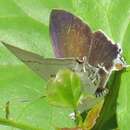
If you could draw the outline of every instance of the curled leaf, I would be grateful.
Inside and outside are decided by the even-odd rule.
[[[101,109],[103,105],[103,101],[101,102],[96,104],[88,113],[86,118],[84,122],[84,128],[88,129],[86,130],[91,130],[95,124],[96,122],[96,120],[99,116]]]

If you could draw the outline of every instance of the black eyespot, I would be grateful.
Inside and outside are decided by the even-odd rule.
[[[121,52],[121,48],[119,48],[118,50],[119,54]]]

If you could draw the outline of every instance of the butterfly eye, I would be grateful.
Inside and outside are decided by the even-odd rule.
[[[117,51],[120,53],[122,51],[121,48]]]

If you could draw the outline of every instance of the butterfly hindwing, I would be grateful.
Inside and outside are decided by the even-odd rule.
[[[96,31],[98,32],[94,32],[92,36],[91,44],[90,48],[89,53],[88,63],[92,65],[93,66],[100,68],[99,71],[100,78],[100,82],[97,90],[97,94],[101,92],[105,89],[106,85],[107,82],[112,71],[114,64],[114,60],[118,57],[119,51],[119,46],[118,48],[117,44],[113,44],[112,41],[107,38],[101,31]]]
[[[97,66],[98,68],[98,64],[100,66],[104,66],[106,70],[110,70],[112,68],[114,60],[116,59],[119,53],[119,46],[118,48],[117,44],[113,44],[112,41],[107,38],[101,31],[98,31],[93,33],[91,43],[90,50],[89,50],[90,52],[88,61],[89,63],[90,64],[94,66]]]

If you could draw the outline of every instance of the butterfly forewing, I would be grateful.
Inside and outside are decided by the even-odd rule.
[[[50,33],[52,40],[52,42],[54,50],[56,57],[80,57],[87,56],[88,54],[89,47],[91,42],[91,30],[88,25],[84,23],[77,17],[68,12],[61,10],[52,10],[50,17]]]

